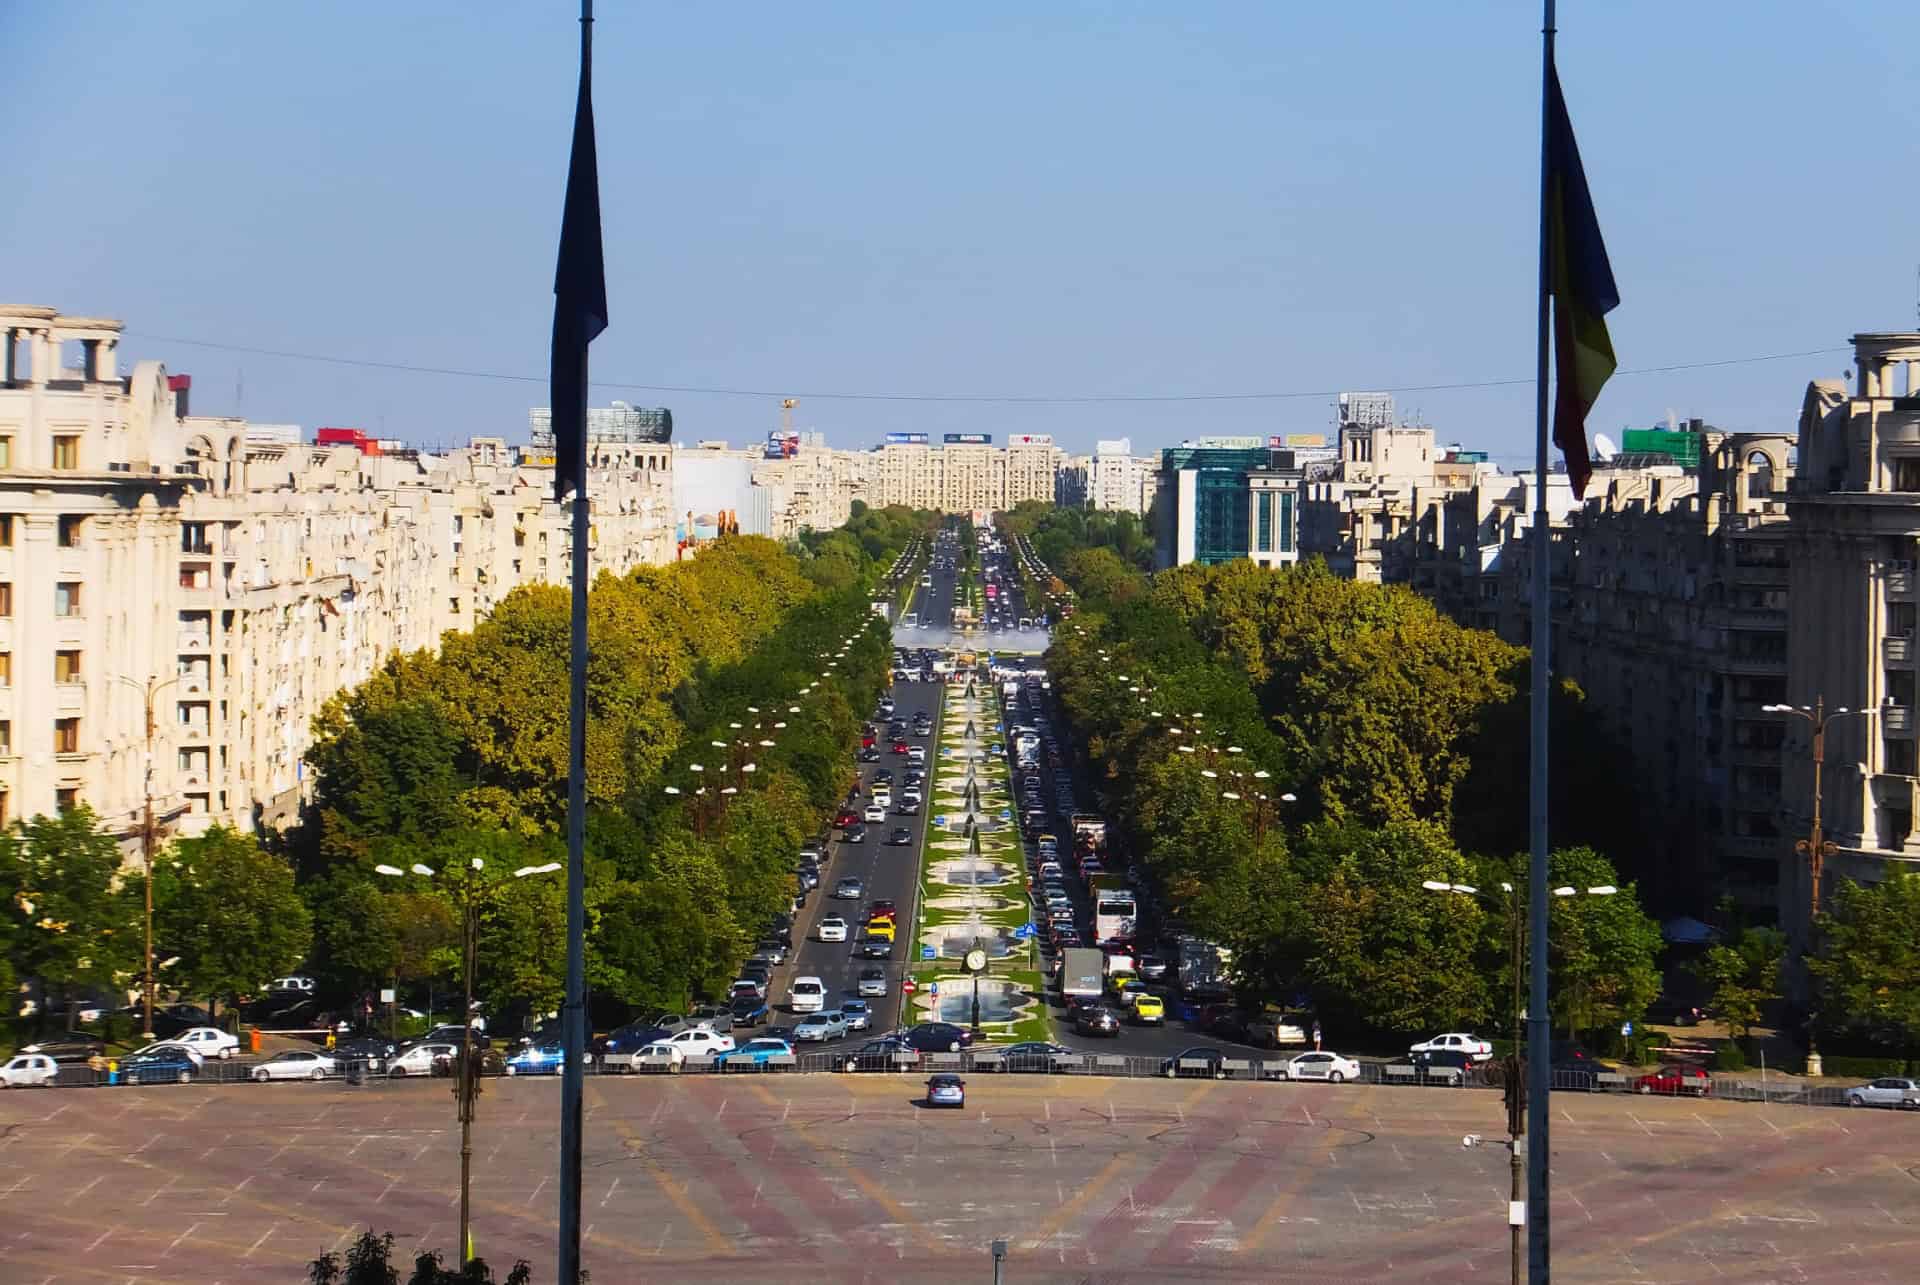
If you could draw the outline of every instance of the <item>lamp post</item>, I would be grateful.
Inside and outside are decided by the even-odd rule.
[[[153,862],[156,831],[153,809],[154,759],[154,742],[157,728],[154,709],[157,693],[179,681],[179,675],[164,678],[150,677],[143,686],[128,677],[120,676],[120,681],[143,692],[145,739],[144,794],[142,829],[142,848],[144,872],[144,1019],[143,1040],[154,1040],[153,1017],[155,990],[153,939]]]
[[[454,1092],[461,1129],[460,1252],[462,1265],[472,1259],[470,1183],[472,1148],[472,1128],[479,1089],[479,1070],[473,1057],[472,1030],[473,994],[480,900],[476,895],[485,861],[474,856],[462,876],[454,884],[460,895],[462,911],[462,966],[464,997],[462,1043]],[[564,870],[562,863],[552,862],[537,866],[524,866],[511,873],[517,879]],[[403,877],[410,872],[387,864],[375,865],[375,873],[389,877]],[[422,863],[413,863],[410,873],[430,879],[437,872]]]
[[[1805,720],[1810,725],[1813,774],[1811,823],[1808,836],[1796,842],[1795,852],[1807,858],[1809,886],[1806,928],[1801,941],[1802,968],[1811,952],[1814,927],[1822,901],[1824,861],[1837,850],[1824,836],[1822,812],[1824,748],[1827,724],[1849,714],[1868,718],[1879,711],[1871,708],[1859,709],[1837,708],[1830,712],[1824,708],[1824,696],[1817,696],[1813,707],[1776,704],[1762,706],[1762,712],[1791,715]],[[1823,1064],[1817,1048],[1809,985],[1808,1049],[1805,1066],[1806,1077],[1820,1077],[1823,1073]]]
[[[1524,922],[1522,898],[1512,883],[1503,881],[1498,898],[1472,885],[1433,880],[1422,881],[1422,889],[1441,893],[1473,897],[1491,905],[1504,906],[1508,915],[1512,995],[1509,1026],[1516,1050],[1506,1058],[1503,1070],[1508,1121],[1508,1147],[1510,1154],[1510,1209],[1521,1208],[1526,1197],[1525,1154],[1522,1139],[1525,1119],[1521,1048],[1521,1024],[1525,1017],[1522,993]],[[1510,1216],[1510,1268],[1512,1285],[1520,1285],[1525,1278],[1525,1225]],[[1596,885],[1583,890],[1569,885],[1552,889],[1555,898],[1570,898],[1578,895],[1611,896],[1619,890],[1613,885]]]

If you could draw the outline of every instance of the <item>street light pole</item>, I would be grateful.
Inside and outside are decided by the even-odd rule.
[[[124,676],[119,680],[143,692],[145,741],[144,792],[142,827],[142,849],[144,873],[144,1019],[143,1040],[154,1040],[153,1017],[155,990],[153,935],[153,864],[156,830],[153,810],[154,744],[157,731],[155,700],[159,692],[178,681],[179,675],[165,678],[150,677],[143,686]]]

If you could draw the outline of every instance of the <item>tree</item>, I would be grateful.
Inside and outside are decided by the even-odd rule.
[[[172,871],[172,887],[165,903],[155,907],[155,933],[179,959],[170,972],[182,993],[229,999],[252,992],[300,963],[309,952],[313,940],[311,914],[295,889],[293,871],[286,861],[265,852],[254,838],[217,825],[202,835],[175,841],[165,859]]]
[[[348,1249],[344,1257],[329,1252],[308,1264],[308,1285],[399,1285],[398,1269],[392,1263],[394,1238],[391,1232],[378,1236],[369,1229]],[[420,1251],[407,1285],[493,1285],[494,1275],[484,1259],[474,1257],[458,1268],[445,1265],[440,1251]],[[526,1260],[519,1260],[501,1285],[530,1285],[531,1269]],[[583,1270],[579,1276],[584,1285],[589,1275]]]
[[[1778,998],[1780,966],[1788,942],[1784,933],[1772,928],[1748,927],[1730,942],[1712,947],[1701,959],[1695,969],[1712,990],[1710,1005],[1726,1024],[1733,1039],[1745,1039],[1753,1024],[1761,1020],[1766,1004]]]
[[[1911,1058],[1920,1057],[1920,875],[1895,872],[1882,882],[1871,886],[1844,881],[1834,893],[1831,910],[1818,919],[1820,948],[1807,964],[1820,987],[1824,1015]]]
[[[0,909],[13,973],[21,980],[38,979],[45,987],[65,993],[80,988],[104,990],[121,986],[140,968],[143,952],[141,884],[124,878],[122,855],[112,836],[98,826],[94,814],[84,806],[56,815],[41,815],[0,835],[0,891],[6,898]]]

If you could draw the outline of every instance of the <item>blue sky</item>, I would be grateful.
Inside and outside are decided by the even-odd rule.
[[[797,422],[853,446],[890,431],[1052,432],[1070,450],[1125,434],[1143,451],[1198,433],[1311,432],[1329,424],[1331,391],[1521,378],[1533,371],[1539,9],[1529,3],[646,5],[600,0],[595,87],[613,326],[594,347],[595,399],[672,405],[682,437],[756,438],[775,425],[780,392],[803,397]],[[9,199],[0,205],[0,297],[127,320],[126,352],[195,375],[195,409],[441,443],[486,433],[520,438],[542,385],[374,370],[190,346],[182,340],[525,376],[542,374],[577,52],[577,6],[547,3],[0,5],[0,46],[9,50]],[[1911,8],[1885,0],[1837,6],[1592,0],[1562,4],[1560,69],[1624,299],[1611,324],[1625,370],[1826,349],[1791,360],[1615,378],[1589,422],[1604,431],[1678,412],[1736,429],[1789,427],[1806,380],[1842,372],[1850,333],[1914,326],[1920,185],[1911,132]],[[1523,385],[1401,394],[1440,434],[1519,462],[1531,449],[1532,389]],[[824,392],[1051,395],[1294,392],[1317,394],[1271,401],[1022,405],[827,400]],[[615,382],[759,390],[756,398],[609,388]]]

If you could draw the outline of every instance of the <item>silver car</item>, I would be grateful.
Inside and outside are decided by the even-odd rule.
[[[847,1034],[849,1029],[846,1017],[838,1010],[827,1010],[805,1016],[794,1024],[793,1037],[796,1042],[811,1042],[843,1039]]]
[[[1882,1106],[1897,1109],[1920,1109],[1920,1081],[1902,1077],[1883,1077],[1847,1090],[1846,1102],[1850,1106]]]

